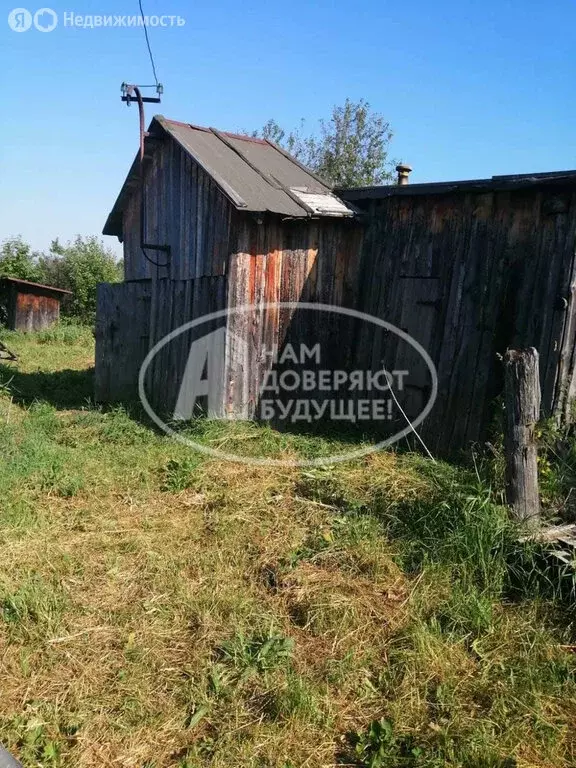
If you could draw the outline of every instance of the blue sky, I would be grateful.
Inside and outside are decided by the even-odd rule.
[[[193,4],[178,0],[143,0],[145,14],[180,14],[186,25],[149,30],[159,76],[166,89],[162,106],[149,105],[147,120],[157,111],[171,118],[233,130],[258,128],[271,116],[290,129],[304,116],[311,125],[347,98],[365,98],[390,121],[395,133],[390,154],[414,165],[413,182],[576,168],[576,119],[575,78],[576,0],[486,0],[482,3],[465,0],[364,0],[360,4],[342,0],[293,0],[287,3],[221,0]],[[46,0],[59,15],[59,26],[51,33],[12,31],[7,22],[11,1],[0,24],[0,74],[2,124],[0,206],[0,238],[20,234],[37,249],[46,249],[55,236],[65,240],[77,234],[99,234],[137,148],[137,109],[120,103],[120,83],[124,81],[153,82],[142,28],[117,27],[96,29],[63,27],[63,12],[85,15],[137,15],[138,0]]]

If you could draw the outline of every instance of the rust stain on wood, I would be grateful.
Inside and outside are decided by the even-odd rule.
[[[10,329],[28,332],[44,330],[48,328],[58,321],[60,316],[60,305],[61,297],[68,293],[49,287],[17,280],[5,279],[0,281],[0,306],[2,310],[3,320]]]

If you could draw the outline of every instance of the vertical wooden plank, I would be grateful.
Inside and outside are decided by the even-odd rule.
[[[195,226],[195,256],[194,277],[198,277],[203,274],[205,253],[204,251],[205,237],[205,198],[206,178],[205,174],[200,168],[196,167],[197,181],[195,188],[196,197],[195,204],[196,215]]]
[[[95,397],[100,402],[113,402],[136,399],[139,372],[142,362],[148,351],[151,285],[151,281],[111,284],[101,283],[97,289],[96,354],[95,379]]]
[[[190,264],[192,257],[190,246],[190,228],[192,224],[189,206],[190,189],[192,185],[193,181],[191,176],[188,158],[181,152],[179,160],[180,172],[180,193],[178,209],[179,215],[179,245],[178,264],[175,268],[175,274],[177,274],[183,279],[188,279],[192,276],[190,272]]]

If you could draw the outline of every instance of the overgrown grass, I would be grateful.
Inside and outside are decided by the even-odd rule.
[[[0,585],[0,740],[29,767],[120,765],[153,768],[344,766],[566,767],[576,763],[576,670],[571,569],[560,570],[540,547],[520,544],[503,507],[497,462],[478,471],[431,462],[417,455],[386,452],[359,461],[311,470],[258,468],[212,461],[155,432],[125,408],[99,409],[91,400],[92,337],[80,330],[76,337],[57,331],[49,337],[11,335],[9,342],[21,360],[0,370],[0,535],[2,554]],[[197,441],[232,452],[239,447],[274,456],[319,456],[339,447],[338,438],[283,434],[253,425],[198,422],[189,428]],[[567,471],[549,498],[559,498],[571,481]]]

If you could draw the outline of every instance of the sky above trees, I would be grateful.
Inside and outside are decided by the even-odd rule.
[[[166,88],[162,105],[148,109],[147,121],[155,111],[172,118],[230,130],[255,130],[272,118],[288,131],[298,128],[301,118],[312,126],[329,117],[333,106],[364,99],[389,122],[394,133],[389,154],[413,165],[412,182],[564,169],[576,166],[576,102],[572,97],[576,4],[571,0],[561,0],[551,5],[535,0],[488,0],[483,4],[453,0],[404,2],[371,0],[355,5],[340,0],[278,4],[217,0],[209,4],[191,4],[183,0],[143,0],[146,14],[178,14],[187,21],[183,26],[149,30],[160,79]],[[112,6],[97,7],[85,0],[73,5],[55,0],[50,5],[60,16],[58,26],[50,33],[11,31],[5,18],[0,24],[0,74],[3,125],[0,239],[20,233],[36,249],[47,249],[54,238],[71,239],[76,233],[99,234],[138,147],[138,112],[120,103],[120,82],[153,83],[142,27],[65,28],[63,13],[133,15],[139,11],[135,0],[120,0]]]

